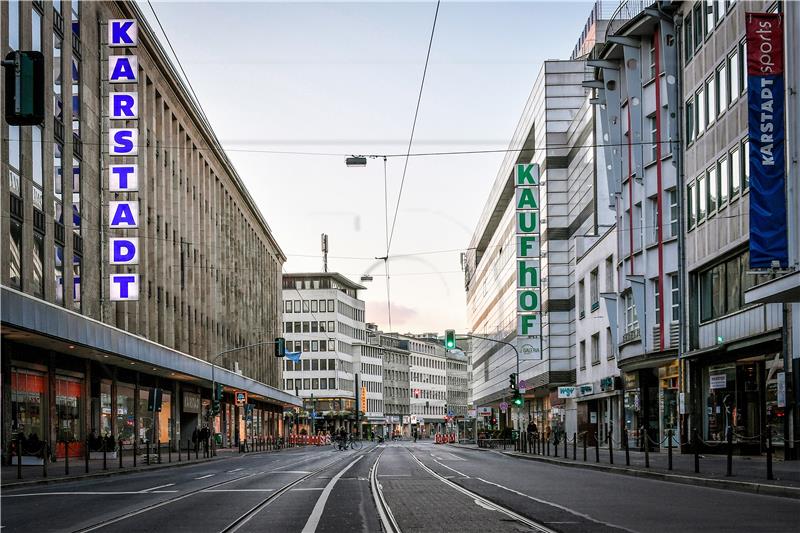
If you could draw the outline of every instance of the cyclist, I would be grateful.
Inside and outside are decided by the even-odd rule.
[[[348,443],[348,434],[347,430],[342,426],[339,431],[339,437],[338,442],[339,446],[339,450],[346,450]]]

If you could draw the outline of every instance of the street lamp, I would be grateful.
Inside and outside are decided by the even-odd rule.
[[[355,156],[355,155],[346,158],[345,162],[347,167],[366,167],[367,163],[367,158],[363,156]]]

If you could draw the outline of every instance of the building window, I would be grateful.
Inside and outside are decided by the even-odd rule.
[[[585,316],[585,285],[583,279],[580,279],[578,287],[578,303],[579,317],[582,318]]]
[[[78,255],[73,255],[73,310],[77,311],[81,311],[81,257]]]
[[[614,266],[613,255],[606,258],[605,264],[606,284],[606,292],[615,292],[614,285]]]
[[[728,83],[729,83],[727,75],[726,61],[723,61],[716,73],[717,106],[717,116],[722,115],[726,110],[729,104],[728,95]]]
[[[655,114],[647,117],[650,133],[651,146],[650,155],[650,161],[656,161],[657,157],[658,149],[658,136],[657,123]]]
[[[591,336],[591,349],[592,365],[599,364],[600,360],[599,345],[599,333],[596,333]]]
[[[33,188],[32,192],[33,198],[33,206],[41,211],[44,211],[43,198],[44,166],[44,159],[43,154],[44,150],[43,135],[43,128],[40,126],[35,126],[31,128],[32,140],[32,174]]]
[[[10,220],[9,251],[8,259],[9,271],[9,278],[10,286],[17,289],[22,289],[22,278],[21,274],[22,270],[21,244],[22,238],[22,224],[13,218]]]
[[[612,332],[610,327],[606,327],[606,351],[607,359],[611,359],[615,358],[615,349],[613,341]]]
[[[72,208],[73,214],[72,218],[73,228],[73,232],[79,235],[81,234],[82,220],[81,191],[81,161],[73,156],[73,181],[72,204]]]
[[[591,311],[596,311],[599,307],[599,270],[596,268],[590,272],[590,299]]]
[[[653,80],[656,76],[656,62],[655,43],[655,39],[651,39],[651,45],[649,49],[649,78],[647,79]]]
[[[32,41],[32,50],[41,52],[42,50],[41,45],[42,47],[42,16],[37,9],[33,8],[32,11],[31,27],[32,31],[31,39]]]
[[[737,47],[728,57],[728,78],[730,81],[730,97],[732,103],[734,101],[739,97],[741,88],[741,74],[740,70],[738,49]]]
[[[741,172],[742,162],[740,156],[741,152],[738,144],[730,153],[730,191],[731,199],[740,192],[741,185]]]
[[[729,171],[728,154],[726,153],[718,162],[717,174],[718,186],[718,206],[721,208],[728,200]]]
[[[701,2],[699,2],[694,5],[693,11],[694,43],[695,50],[699,49],[703,42],[704,33],[703,30],[703,21],[704,17],[703,15]]]
[[[8,142],[9,152],[8,156],[9,164],[8,176],[9,182],[9,190],[18,196],[22,196],[20,179],[21,169],[21,139],[20,135],[21,131],[19,126],[8,126],[9,138]]]
[[[685,116],[686,132],[685,136],[686,138],[686,144],[687,146],[693,142],[695,138],[695,110],[694,101],[691,97],[686,103],[686,118]]]
[[[64,248],[61,246],[56,244],[54,247],[54,270],[55,292],[55,302],[59,305],[63,305],[65,300],[64,299]]]
[[[632,291],[628,291],[623,296],[623,302],[625,309],[625,327],[626,333],[634,331],[639,328],[638,318]]]
[[[284,312],[287,313],[292,313],[292,301],[290,300],[286,300],[284,303]]]
[[[747,81],[746,64],[747,52],[746,39],[742,39],[739,44],[738,57],[739,55],[738,68],[738,75],[739,87],[742,94],[746,93],[747,89]]]
[[[707,79],[705,83],[706,106],[707,118],[707,124],[710,126],[715,120],[717,112],[717,104],[714,77],[712,76]]]
[[[34,230],[33,237],[33,257],[32,255],[33,263],[32,286],[34,296],[40,298],[44,298],[44,236]]]
[[[718,199],[717,190],[717,169],[715,165],[707,169],[707,193],[708,191],[707,208],[709,217],[716,211]]]
[[[667,193],[669,206],[669,220],[670,236],[675,238],[678,234],[678,215],[679,217],[677,189],[668,189]]]
[[[579,355],[580,359],[579,361],[581,370],[584,370],[586,367],[586,348],[585,341],[581,340],[583,341],[580,341],[579,351]]]
[[[750,160],[749,147],[749,143],[747,139],[744,139],[742,145],[742,174],[743,178],[742,187],[743,192],[749,188],[749,178],[750,168],[749,164]]]
[[[318,312],[317,306],[318,302],[317,300],[311,300],[310,303],[310,310],[313,314],[314,313]]]
[[[79,38],[80,36],[80,23],[79,19],[80,11],[80,0],[71,0],[71,16],[72,30],[75,36]]]
[[[670,281],[671,293],[671,320],[677,323],[680,319],[680,292],[679,279],[677,274],[669,274]]]
[[[697,129],[697,135],[699,136],[704,133],[707,123],[706,97],[705,94],[704,86],[702,86],[696,93],[695,98],[697,119],[696,117]]]
[[[684,42],[685,50],[684,48],[685,55],[684,60],[687,65],[691,59],[693,55],[694,50],[693,41],[693,31],[692,18],[691,13],[685,17],[683,22],[684,26]]]
[[[654,301],[654,307],[656,322],[661,322],[659,321],[661,307],[660,302],[660,285],[659,278],[653,278],[652,280]]]
[[[699,223],[703,221],[706,217],[707,201],[707,195],[706,176],[704,175],[698,179],[697,209],[697,222]]]
[[[63,212],[63,174],[62,159],[63,147],[57,142],[53,144],[53,184],[54,206],[54,220],[60,224],[64,225]]]
[[[717,18],[715,15],[715,4],[714,0],[706,0],[703,2],[704,6],[703,7],[706,14],[705,29],[705,34],[706,36],[710,35],[714,27]]]
[[[74,135],[80,137],[81,98],[80,91],[80,71],[81,67],[80,62],[73,54],[72,61],[72,130]]]
[[[20,50],[20,2],[17,0],[11,0],[7,3],[8,7],[9,47],[12,50]]]

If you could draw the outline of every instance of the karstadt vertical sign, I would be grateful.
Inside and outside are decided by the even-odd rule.
[[[108,113],[110,124],[108,131],[108,151],[110,162],[108,169],[108,191],[115,193],[116,200],[108,202],[108,228],[115,233],[108,241],[108,264],[125,268],[127,272],[112,272],[109,277],[109,292],[111,301],[130,301],[139,299],[139,274],[133,271],[139,260],[139,245],[138,232],[140,211],[137,197],[138,187],[138,166],[135,161],[138,154],[138,128],[139,110],[138,91],[128,89],[138,84],[138,61],[135,56],[123,55],[110,55],[108,59],[108,82],[111,88],[123,87],[127,89],[110,90],[108,96]],[[122,48],[135,48],[138,43],[138,29],[136,20],[120,19],[108,20],[108,45],[113,51]]]
[[[539,214],[539,187],[540,169],[538,164],[517,164],[514,171],[515,189],[516,264],[517,347],[520,360],[541,360],[541,325],[540,302],[541,298],[540,279],[540,237]]]

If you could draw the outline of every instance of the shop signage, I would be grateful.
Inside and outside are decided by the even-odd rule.
[[[618,378],[615,376],[610,376],[601,379],[600,384],[600,388],[602,392],[617,390]]]
[[[514,170],[515,198],[516,256],[517,346],[520,360],[540,360],[542,356],[540,311],[541,295],[540,262],[539,191],[540,169],[538,164],[517,164]]]
[[[562,387],[558,387],[558,398],[577,398],[577,390],[575,386],[564,386]]]
[[[121,199],[108,202],[108,228],[116,231],[108,242],[108,262],[112,269],[109,276],[109,297],[111,301],[133,301],[139,299],[139,274],[134,271],[139,258],[139,241],[136,236],[139,225],[138,179],[137,164],[130,161],[138,155],[138,127],[139,111],[137,91],[113,91],[109,89],[123,84],[134,85],[138,82],[138,60],[136,56],[120,55],[109,55],[108,60],[108,114],[109,122],[107,144],[109,159],[107,189]],[[108,23],[107,46],[113,50],[120,48],[135,48],[139,42],[137,20],[111,19]]]
[[[747,66],[750,200],[749,216],[750,238],[750,268],[788,267],[787,210],[785,186],[786,174],[784,108],[784,84],[783,15],[779,13],[746,13]]]
[[[367,390],[365,386],[361,386],[360,406],[362,414],[367,412]]]
[[[472,418],[472,419],[476,418],[477,412],[477,410],[475,409],[468,409],[467,414],[468,418]]]
[[[595,412],[590,412],[590,423],[593,424],[597,423],[597,413]]]
[[[418,423],[418,419],[416,415],[411,415],[411,424],[416,424]]]
[[[624,373],[623,376],[625,388],[627,390],[638,389],[639,387],[638,372],[633,372],[631,373]]]
[[[402,418],[402,422],[404,425],[408,425],[410,422],[410,417],[405,415]]]
[[[711,374],[709,377],[710,383],[709,385],[710,389],[725,389],[727,385],[726,374]]]
[[[583,384],[578,386],[578,396],[582,397],[585,396],[593,394],[594,392],[593,384],[589,383],[590,384]]]
[[[479,407],[478,406],[477,411],[478,416],[486,417],[491,416],[492,416],[492,408],[490,407]]]
[[[236,405],[245,405],[247,402],[247,393],[243,391],[239,391],[235,392],[235,399]]]
[[[195,393],[189,392],[183,392],[183,412],[189,412],[196,413],[200,412],[201,400],[200,395]]]

